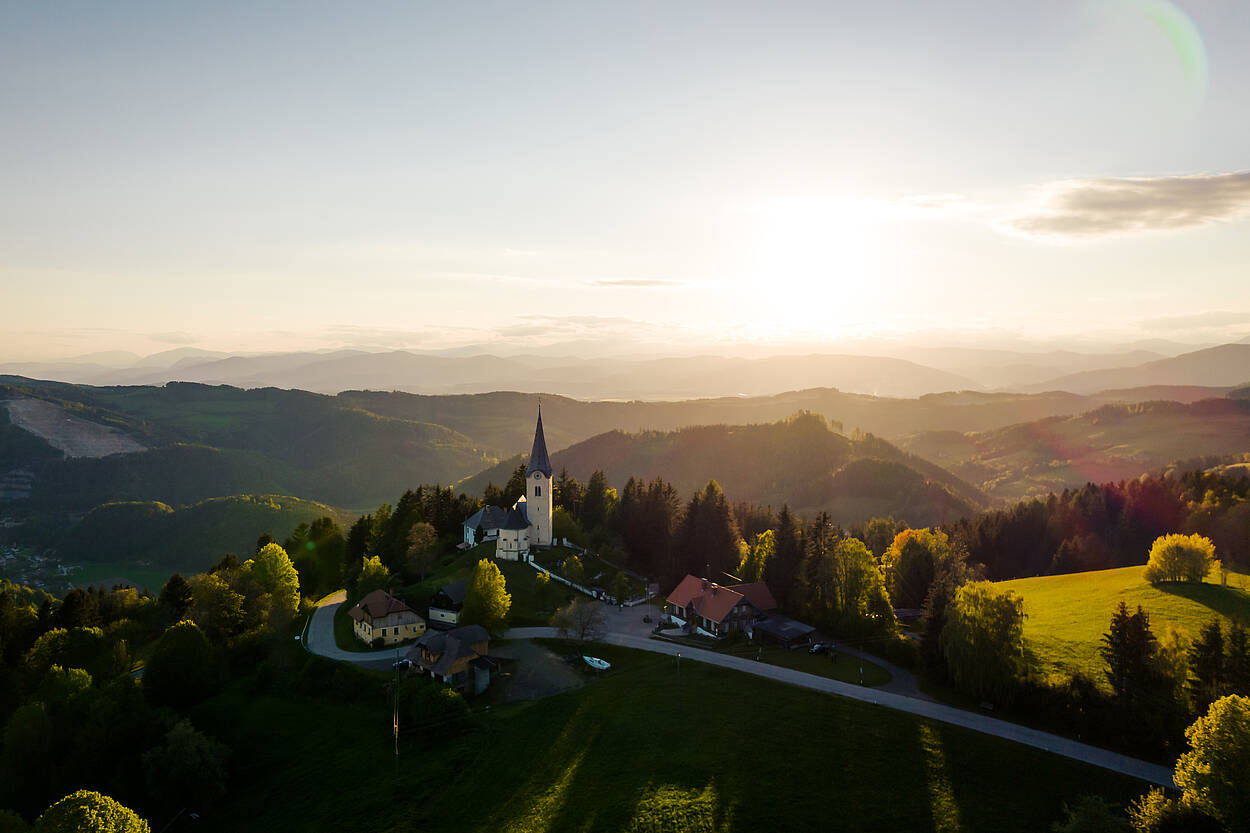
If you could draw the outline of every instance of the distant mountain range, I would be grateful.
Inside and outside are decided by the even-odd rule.
[[[407,351],[374,352],[347,350],[246,355],[228,355],[184,347],[142,358],[126,353],[94,354],[63,362],[0,364],[0,373],[92,385],[159,385],[174,380],[250,388],[275,387],[333,394],[346,390],[397,391],[433,395],[510,391],[539,392],[591,400],[678,400],[723,396],[764,396],[817,387],[830,387],[851,393],[904,398],[949,391],[1064,391],[1088,395],[1104,389],[1160,385],[1232,386],[1250,381],[1250,370],[1237,373],[1250,345],[1238,344],[1199,350],[1172,357],[1145,348],[1107,353],[1084,353],[1068,350],[1040,352],[962,348],[914,348],[883,355],[837,354],[780,355],[752,358],[713,355],[614,358],[537,355],[500,356],[483,353],[464,355]]]

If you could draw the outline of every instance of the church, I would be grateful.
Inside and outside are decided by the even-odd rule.
[[[525,475],[525,492],[510,509],[490,506],[485,507],[464,522],[465,541],[469,544],[473,543],[479,531],[487,537],[496,536],[496,558],[513,561],[531,560],[530,549],[552,545],[553,473],[546,445],[540,408],[531,452]]]

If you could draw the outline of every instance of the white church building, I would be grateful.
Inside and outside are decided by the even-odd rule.
[[[490,533],[495,529],[489,529],[497,522],[496,558],[515,561],[530,559],[530,547],[549,547],[552,543],[553,473],[545,441],[540,408],[532,449],[527,467],[525,492],[509,510],[489,506],[465,521],[466,542],[471,532],[471,525],[474,529],[484,524],[483,531]]]

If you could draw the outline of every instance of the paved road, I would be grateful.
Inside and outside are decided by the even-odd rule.
[[[1021,743],[1164,786],[1174,787],[1171,769],[1023,726],[939,703],[847,683],[745,658],[628,634],[608,633],[601,641],[614,645],[687,658],[807,688],[874,704]],[[553,628],[515,628],[504,634],[508,639],[556,638],[559,632]]]
[[[334,635],[334,619],[336,611],[345,600],[345,591],[341,590],[322,600],[311,618],[304,635],[305,647],[311,652],[330,659],[366,665],[375,668],[390,668],[392,663],[397,659],[397,653],[394,647],[369,651],[354,652],[341,649],[337,646]]]
[[[924,699],[875,688],[868,688],[744,658],[649,638],[646,629],[641,635],[633,624],[628,624],[628,632],[609,632],[600,641],[610,644],[674,656],[680,653],[683,657],[806,688],[877,705],[1017,742],[1167,787],[1174,787],[1171,769],[1027,727]],[[341,592],[324,600],[312,618],[306,642],[310,651],[334,659],[358,663],[374,663],[394,657],[393,650],[356,653],[340,650],[334,643],[333,614],[345,596]],[[509,639],[558,638],[558,631],[553,628],[513,628],[503,635]],[[634,617],[642,624],[640,612]],[[612,616],[610,626],[618,617]]]

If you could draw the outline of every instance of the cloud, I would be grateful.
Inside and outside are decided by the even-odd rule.
[[[1250,211],[1250,171],[1230,173],[1148,178],[1100,178],[1060,181],[1041,187],[1036,203],[1021,213],[1006,220],[1004,226],[1007,231],[1037,238],[1086,239],[1117,235],[1170,231],[1232,220]]]
[[[591,286],[606,287],[643,288],[668,288],[685,286],[688,284],[684,281],[661,279],[619,279],[617,280],[597,280],[588,282]]]

